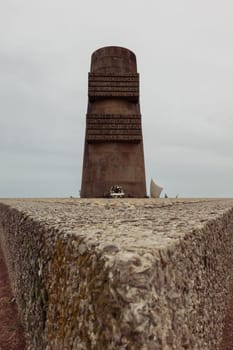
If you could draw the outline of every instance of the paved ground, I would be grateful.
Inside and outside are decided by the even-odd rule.
[[[0,250],[0,350],[23,350],[26,348],[25,345],[24,332],[18,317],[17,307],[13,297],[10,284],[6,265],[5,264],[1,247]]]

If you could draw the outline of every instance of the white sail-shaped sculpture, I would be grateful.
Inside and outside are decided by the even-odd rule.
[[[159,186],[151,179],[150,188],[150,196],[153,198],[159,198],[161,193],[163,189],[163,188]]]

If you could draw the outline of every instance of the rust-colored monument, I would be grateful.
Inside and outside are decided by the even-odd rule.
[[[104,197],[109,191],[111,187],[116,185],[122,187],[126,197],[146,197],[145,169],[144,162],[143,143],[139,97],[139,75],[137,71],[136,55],[133,52],[127,49],[119,47],[106,47],[98,50],[92,54],[91,67],[88,83],[88,106],[86,120],[86,130],[81,193],[81,197]]]

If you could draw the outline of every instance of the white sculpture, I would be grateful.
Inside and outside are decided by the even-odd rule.
[[[151,179],[150,188],[150,196],[153,198],[159,198],[161,193],[163,189],[163,188],[159,186]]]

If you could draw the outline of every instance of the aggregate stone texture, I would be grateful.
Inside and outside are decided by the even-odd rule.
[[[7,269],[2,251],[0,246],[0,350],[25,350],[25,343],[24,332],[20,321],[18,316],[17,307],[15,300],[12,293],[8,274]]]
[[[88,350],[148,350],[193,349],[208,350],[220,349],[225,319],[227,320],[228,301],[232,298],[233,199],[227,199],[158,199],[0,199],[0,231],[1,241],[22,319],[29,338],[28,350],[67,350],[73,349]]]

